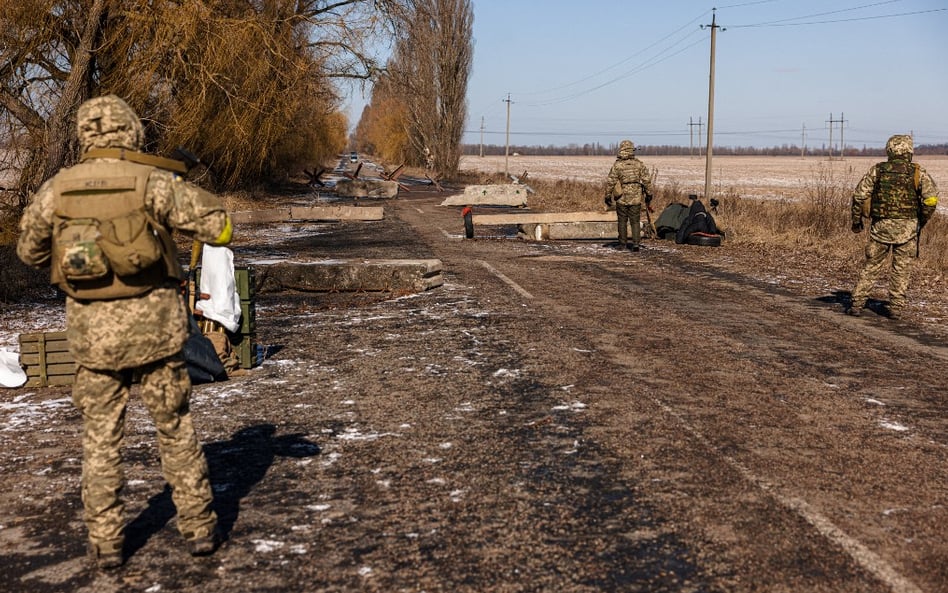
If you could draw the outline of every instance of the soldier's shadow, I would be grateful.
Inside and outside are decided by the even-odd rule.
[[[852,304],[852,296],[851,291],[845,290],[838,290],[830,294],[816,299],[817,301],[831,305],[836,304],[840,305],[842,309],[849,308]],[[865,308],[872,312],[885,317],[886,308],[889,306],[889,301],[869,298],[866,303]]]
[[[319,446],[307,440],[300,433],[276,436],[276,427],[271,424],[261,424],[239,430],[229,440],[210,443],[204,446],[214,497],[213,507],[218,516],[218,528],[223,539],[227,539],[239,515],[241,502],[265,476],[276,457],[304,458],[320,454]],[[150,538],[162,530],[176,513],[171,497],[171,488],[167,484],[162,492],[149,499],[148,506],[127,526],[125,552],[128,557],[145,545]]]

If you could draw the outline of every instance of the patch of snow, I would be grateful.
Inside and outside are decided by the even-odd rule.
[[[899,432],[906,432],[910,430],[908,427],[899,423],[883,420],[878,423],[883,428]]]

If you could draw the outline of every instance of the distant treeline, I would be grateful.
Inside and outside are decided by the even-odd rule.
[[[761,156],[813,156],[840,157],[839,148],[835,147],[831,150],[827,147],[806,147],[805,152],[800,146],[786,144],[776,147],[714,147],[714,155]],[[593,144],[558,146],[510,146],[509,155],[558,156],[615,156],[619,144],[604,145],[597,143]],[[705,153],[700,149],[673,145],[636,145],[636,152],[640,155],[685,156],[699,156]],[[463,144],[462,149],[464,155],[493,155],[505,155],[506,146],[500,145]],[[847,146],[844,156],[885,156],[885,147],[860,147]],[[916,145],[915,155],[948,155],[948,143]]]

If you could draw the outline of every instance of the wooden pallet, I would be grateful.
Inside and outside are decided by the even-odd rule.
[[[25,387],[40,387],[62,385],[70,385],[74,383],[76,368],[75,362],[68,350],[68,343],[65,332],[57,332],[19,334],[20,349],[20,364],[25,369],[27,380]]]

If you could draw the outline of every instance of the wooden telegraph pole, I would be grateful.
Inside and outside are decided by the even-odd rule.
[[[711,30],[710,53],[709,94],[708,108],[706,165],[705,184],[705,200],[710,199],[711,195],[712,160],[713,148],[713,125],[714,103],[715,62],[716,32],[719,27],[716,23],[716,9],[712,9],[713,14],[712,18],[712,22],[709,26]]]
[[[510,108],[511,102],[510,95],[508,92],[508,96],[505,101],[507,104],[506,135],[505,154],[505,178],[509,178],[509,152],[510,118]]]

